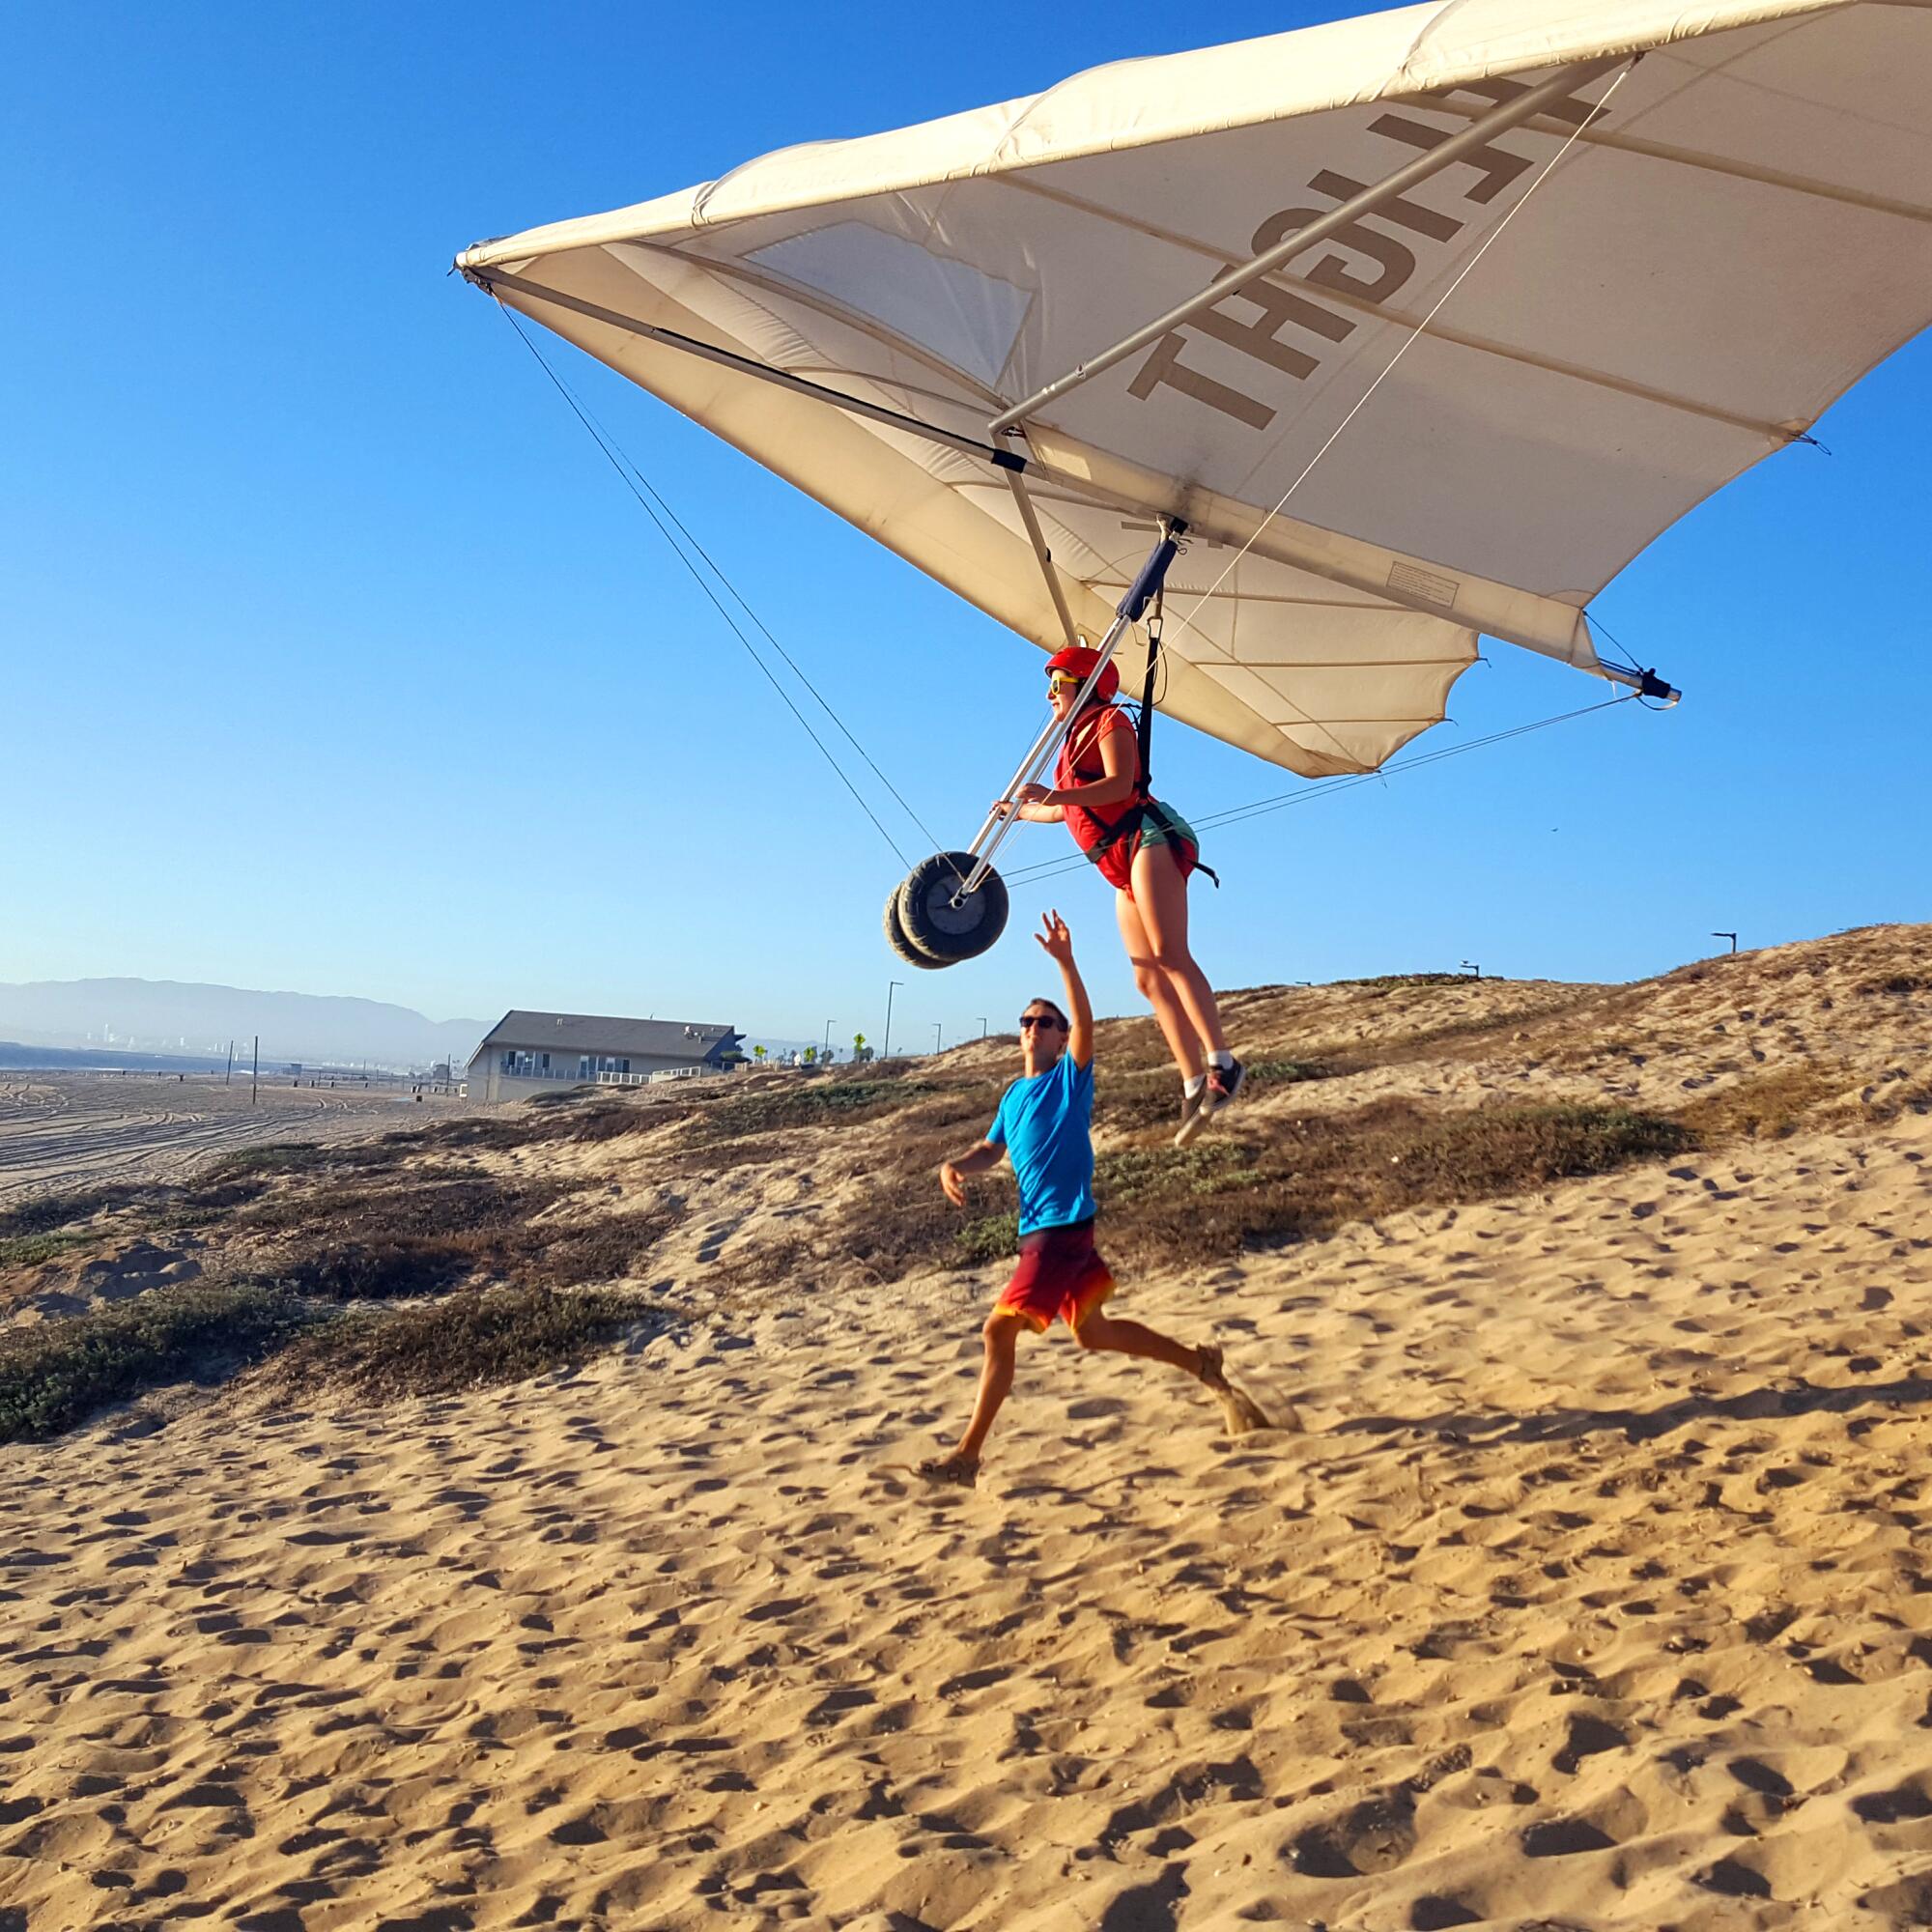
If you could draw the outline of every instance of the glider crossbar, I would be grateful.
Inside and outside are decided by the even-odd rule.
[[[1187,526],[1182,521],[1162,519],[1159,537],[1116,610],[1115,617],[1099,645],[1094,666],[1065,717],[1053,717],[1035,741],[1002,795],[1003,802],[1011,800],[1021,786],[1035,781],[1050,757],[1056,753],[1095,690],[1122,639],[1159,591]],[[1015,811],[991,811],[967,851],[976,863],[958,887],[961,900],[979,889],[990,867],[991,859],[1017,820]]]
[[[1605,662],[1599,659],[1598,672],[1606,682],[1625,687],[1634,696],[1661,701],[1666,705],[1674,705],[1681,700],[1682,693],[1660,677],[1654,668],[1638,670]]]
[[[1607,56],[1567,65],[1526,92],[1490,110],[1465,128],[1264,251],[1220,273],[1202,292],[1103,350],[992,420],[988,428],[994,435],[1008,430],[1263,275],[1368,214],[1488,142],[1494,134],[1532,118],[1622,63],[1626,56]]]
[[[1007,448],[944,428],[676,331],[658,327],[497,268],[463,268],[465,277],[494,297],[501,289],[552,305],[850,412],[973,455],[1009,472],[1024,472],[1030,460]]]

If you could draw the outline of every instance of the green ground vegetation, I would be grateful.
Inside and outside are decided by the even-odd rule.
[[[192,1286],[159,1289],[133,1301],[67,1320],[0,1331],[0,1442],[47,1439],[78,1424],[107,1406],[155,1387],[189,1379],[216,1379],[271,1352],[309,1326],[316,1315],[285,1293],[254,1286]]]

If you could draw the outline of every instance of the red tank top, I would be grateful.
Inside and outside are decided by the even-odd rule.
[[[1084,712],[1062,746],[1056,770],[1056,787],[1063,789],[1100,781],[1107,775],[1099,748],[1102,737],[1124,731],[1132,751],[1136,788],[1126,799],[1096,810],[1070,803],[1064,808],[1065,822],[1082,851],[1091,851],[1108,841],[1124,820],[1150,801],[1141,773],[1137,734],[1131,720],[1118,707],[1109,703]]]

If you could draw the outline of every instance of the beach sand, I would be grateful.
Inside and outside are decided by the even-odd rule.
[[[278,1142],[345,1140],[475,1110],[460,1097],[427,1094],[418,1105],[405,1084],[368,1088],[296,1085],[288,1074],[263,1080],[253,1101],[245,1068],[230,1083],[218,1076],[0,1071],[0,1208],[42,1194],[100,1184],[179,1180],[222,1153]]]
[[[1932,1410],[1932,1115],[1922,1109],[1928,1002],[1926,930],[1895,928],[1602,993],[1586,1018],[1556,990],[1445,987],[1434,1044],[1294,1099],[1341,1111],[1380,1091],[1687,1099],[1823,1067],[1824,1123],[1480,1204],[1402,1212],[1278,1251],[1123,1282],[1116,1309],[1227,1347],[1229,1371],[1265,1406],[1295,1402],[1308,1431],[1228,1437],[1208,1398],[1169,1371],[1082,1355],[1062,1333],[1028,1348],[978,1491],[930,1492],[906,1472],[964,1419],[997,1266],[892,1284],[805,1278],[532,1384],[385,1408],[289,1401],[247,1381],[166,1424],[136,1408],[51,1445],[0,1449],[0,1926],[14,1932],[208,1922],[270,1932],[808,1925],[887,1932],[1137,1932],[1264,1924],[1351,1932],[1428,1928],[1886,1927],[1932,1924],[1932,1586],[1925,1523]],[[670,1272],[864,1203],[864,1166],[811,1144],[797,1161],[686,1180],[695,1214]],[[651,1153],[615,1141],[554,1153],[617,1190],[645,1184]],[[1455,1057],[1458,1019],[1515,1001],[1523,1037]],[[1350,1013],[1345,994],[1317,988],[1297,1012]]]

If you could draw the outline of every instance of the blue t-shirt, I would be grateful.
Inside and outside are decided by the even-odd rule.
[[[1080,1067],[1068,1051],[1045,1073],[1014,1080],[1006,1091],[985,1139],[1008,1150],[1018,1184],[1020,1235],[1093,1219],[1096,1211],[1091,1184],[1094,1169],[1091,1123],[1094,1090],[1092,1063]]]

